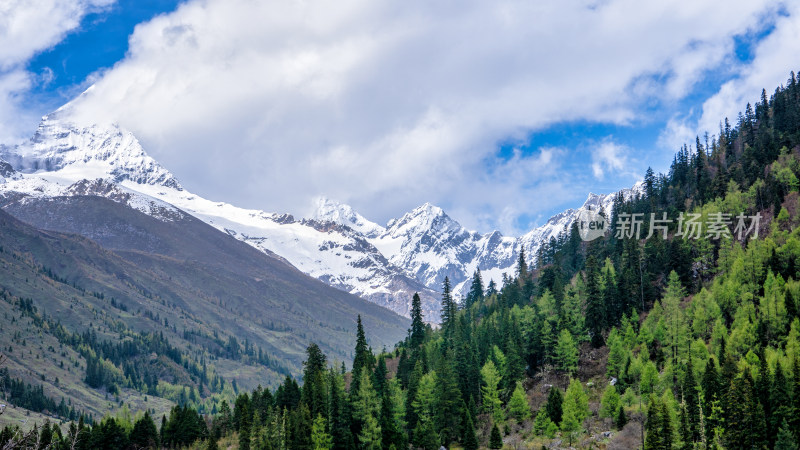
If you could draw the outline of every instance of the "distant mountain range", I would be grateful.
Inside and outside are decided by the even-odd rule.
[[[491,279],[499,283],[503,273],[513,274],[520,249],[533,256],[543,244],[568,229],[581,209],[601,207],[610,212],[615,193],[604,195],[592,194],[580,208],[567,210],[550,218],[545,224],[519,237],[504,236],[498,232],[483,234],[466,229],[437,206],[425,204],[382,226],[368,220],[348,206],[328,199],[320,199],[316,212],[309,218],[239,208],[227,203],[212,201],[188,192],[170,172],[147,154],[133,134],[115,125],[79,127],[70,120],[70,104],[43,118],[36,133],[30,141],[15,147],[0,146],[0,193],[9,212],[44,228],[79,233],[103,243],[105,238],[92,224],[93,217],[81,217],[77,205],[66,214],[72,219],[42,217],[55,208],[47,199],[70,197],[101,196],[166,223],[184,220],[191,216],[273,257],[280,257],[301,271],[332,286],[408,316],[413,292],[420,292],[426,319],[435,323],[439,321],[439,296],[445,277],[449,277],[457,296],[465,295],[474,270],[480,270],[486,283]],[[135,245],[147,245],[146,239],[128,243],[127,251],[146,251]],[[641,186],[621,191],[627,197],[635,194]],[[107,245],[121,245],[117,240]]]

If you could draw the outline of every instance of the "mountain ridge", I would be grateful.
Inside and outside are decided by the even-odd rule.
[[[485,281],[501,282],[504,273],[513,273],[521,249],[533,257],[543,244],[567,230],[581,209],[602,207],[609,213],[615,193],[605,195],[591,194],[580,208],[567,210],[550,218],[546,223],[519,237],[504,236],[501,232],[479,233],[465,228],[438,206],[426,203],[381,226],[364,217],[349,205],[320,197],[316,211],[308,218],[297,219],[291,215],[239,208],[227,203],[208,200],[185,190],[174,175],[147,154],[134,135],[115,124],[79,126],[70,120],[69,104],[44,118],[30,141],[12,148],[0,146],[0,158],[6,161],[0,181],[0,194],[8,196],[15,192],[34,198],[83,195],[98,195],[122,203],[161,220],[171,220],[186,213],[270,255],[280,257],[307,274],[337,288],[362,297],[407,316],[410,312],[410,298],[415,291],[420,293],[426,319],[435,324],[439,319],[439,293],[445,278],[449,278],[456,297],[465,295],[474,270],[481,270]],[[638,184],[621,192],[629,197],[642,189]]]

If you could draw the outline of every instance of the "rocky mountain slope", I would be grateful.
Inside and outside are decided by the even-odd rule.
[[[520,249],[534,256],[540,246],[568,228],[582,208],[604,208],[609,212],[613,195],[591,195],[581,208],[568,210],[551,218],[547,223],[520,237],[504,236],[498,232],[483,234],[466,229],[437,206],[425,204],[383,226],[369,221],[347,205],[321,198],[316,212],[309,219],[298,219],[291,215],[244,209],[225,203],[205,199],[185,190],[172,174],[147,154],[133,135],[115,125],[76,126],[70,119],[70,106],[66,105],[54,113],[44,117],[34,137],[27,143],[12,148],[0,146],[0,193],[24,206],[27,200],[69,196],[100,195],[163,221],[173,221],[188,214],[268,254],[281,257],[303,272],[341,290],[360,296],[403,315],[408,315],[412,293],[420,292],[426,318],[435,324],[439,318],[439,293],[445,277],[449,277],[457,295],[464,295],[474,270],[480,270],[486,283],[491,279],[499,283],[503,273],[513,273]],[[626,190],[627,196],[635,190]]]

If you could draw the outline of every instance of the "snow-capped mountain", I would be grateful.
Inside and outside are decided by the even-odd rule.
[[[382,226],[368,220],[347,205],[323,198],[319,200],[316,212],[308,219],[297,219],[290,215],[239,208],[228,203],[212,201],[188,192],[169,171],[148,155],[133,134],[115,125],[77,126],[69,119],[69,104],[44,118],[31,141],[15,147],[0,146],[0,198],[15,199],[87,195],[99,195],[129,206],[164,221],[189,214],[273,256],[282,258],[302,271],[335,287],[363,297],[405,315],[409,314],[411,295],[420,292],[426,318],[434,323],[439,321],[439,294],[445,277],[449,277],[456,295],[465,295],[473,272],[480,269],[486,284],[491,279],[499,283],[503,273],[513,274],[520,249],[524,248],[528,255],[535,255],[541,245],[569,228],[582,208],[603,209],[610,213],[614,194],[590,196],[581,208],[568,210],[553,217],[545,224],[520,237],[507,237],[498,232],[483,234],[467,230],[438,207],[427,203]],[[623,191],[624,196],[632,195],[642,188],[638,185]]]

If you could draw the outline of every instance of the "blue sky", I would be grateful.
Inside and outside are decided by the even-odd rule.
[[[349,0],[335,8],[320,1],[293,4],[239,0],[176,1],[42,0],[41,12],[58,24],[40,40],[30,13],[17,16],[30,21],[30,37],[0,30],[0,40],[27,42],[18,53],[0,54],[0,95],[7,99],[0,111],[0,137],[7,142],[33,133],[38,117],[69,101],[93,83],[96,88],[75,104],[75,119],[90,122],[114,121],[134,132],[150,154],[175,173],[188,189],[211,199],[266,210],[307,214],[314,198],[321,195],[349,203],[367,217],[382,223],[425,201],[437,204],[471,229],[519,234],[566,208],[579,206],[589,192],[608,193],[634,184],[649,166],[666,171],[676,148],[706,130],[713,134],[726,114],[732,118],[765,87],[770,92],[788,77],[798,51],[798,7],[791,2],[767,1],[731,2],[721,11],[716,2],[694,0],[663,6],[625,0],[613,0],[589,7],[582,1],[468,3],[455,14],[439,3],[405,6]]]

